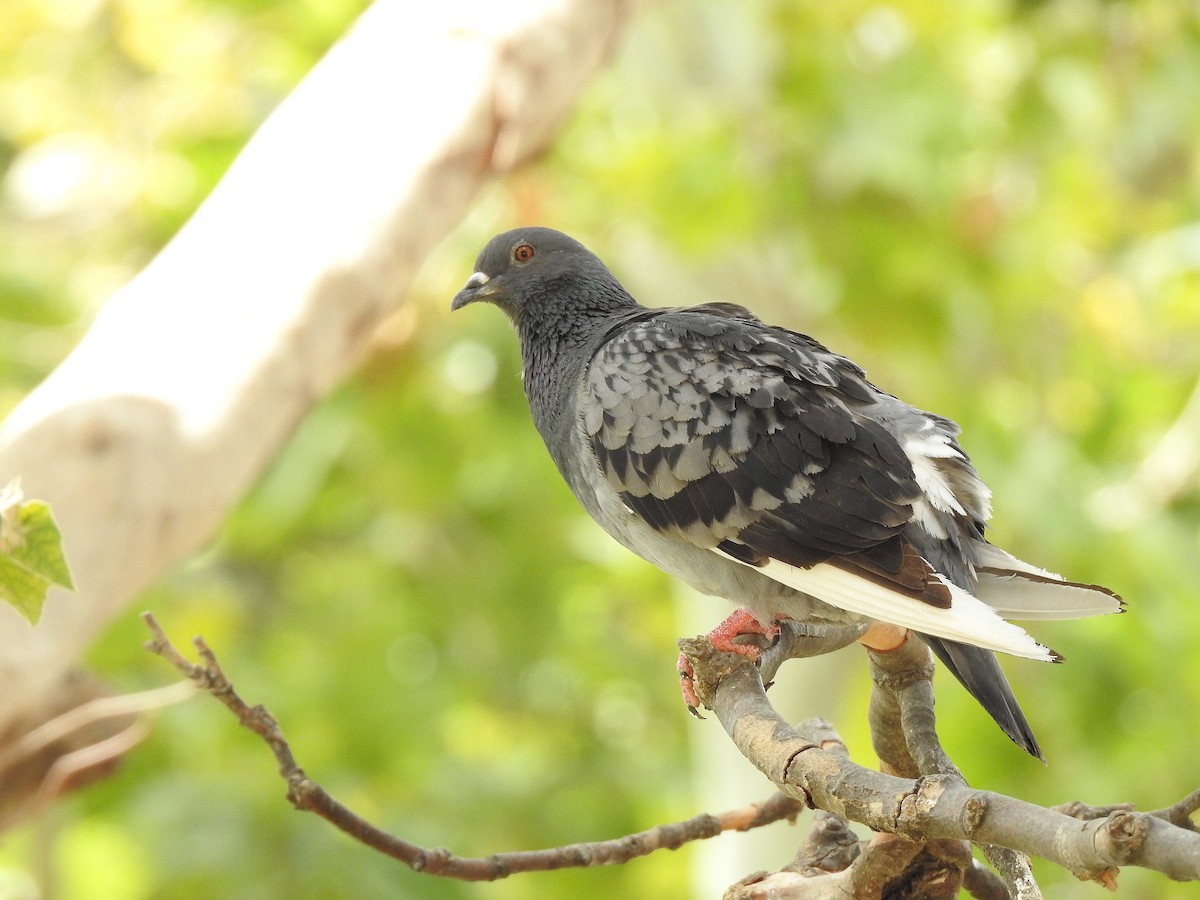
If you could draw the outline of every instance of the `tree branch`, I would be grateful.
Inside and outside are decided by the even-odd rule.
[[[162,572],[204,544],[308,411],[359,359],[376,327],[402,302],[426,257],[458,221],[480,188],[543,149],[591,76],[607,58],[640,0],[523,0],[490,14],[478,5],[422,4],[377,0],[264,123],[202,206],[151,264],[107,302],[78,348],[0,425],[0,485],[19,475],[28,491],[53,505],[78,591],[52,591],[39,626],[33,630],[5,603],[0,610],[0,750],[59,711],[71,696],[68,675],[95,636]],[[12,820],[26,798],[9,790],[0,799],[0,821]]]
[[[970,789],[958,775],[936,774],[912,778],[868,770],[820,746],[787,724],[770,705],[757,669],[741,655],[717,653],[705,639],[681,640],[680,647],[694,664],[696,692],[717,717],[740,751],[785,793],[813,807],[828,810],[878,831],[899,835],[918,842],[947,839],[1000,846],[1057,863],[1081,878],[1109,880],[1116,869],[1128,865],[1156,870],[1175,880],[1200,880],[1200,834],[1153,815],[1122,810],[1085,823],[1056,811],[992,792]]]
[[[1121,807],[1048,809],[995,793],[971,789],[941,752],[931,716],[915,712],[922,703],[933,699],[927,680],[928,658],[916,648],[903,654],[872,654],[877,682],[896,697],[874,706],[875,727],[899,728],[907,743],[902,754],[890,757],[889,768],[930,766],[951,771],[921,772],[917,778],[868,770],[851,762],[839,737],[827,722],[812,719],[793,729],[770,706],[758,670],[742,655],[719,653],[704,638],[679,641],[695,669],[697,691],[742,752],[781,790],[769,800],[714,816],[705,814],[613,840],[467,859],[443,849],[426,849],[376,828],[330,796],[300,768],[273,715],[242,700],[201,637],[193,640],[202,662],[193,665],[178,652],[150,613],[142,615],[153,635],[146,648],[167,660],[201,689],[216,697],[271,748],[295,808],[316,813],[355,839],[422,872],[465,880],[495,880],[516,873],[626,862],[659,849],[671,849],[730,830],[749,830],[784,818],[793,820],[805,806],[821,811],[794,862],[779,873],[752,876],[731,887],[726,900],[811,900],[895,898],[953,898],[961,886],[976,898],[1038,895],[1017,854],[1034,854],[1068,868],[1075,876],[1113,885],[1118,867],[1132,865],[1156,870],[1176,880],[1200,880],[1200,837],[1187,818],[1200,804],[1200,791],[1150,815]],[[788,639],[800,653],[847,639],[848,631],[810,633],[802,626]],[[969,843],[1009,849],[997,857],[1009,886],[970,859]],[[857,842],[847,822],[859,822],[878,832],[870,841]],[[778,666],[778,653],[767,659],[768,670]]]
[[[778,873],[758,873],[735,884],[725,895],[725,900],[840,900],[851,897],[861,900],[877,900],[910,897],[925,900],[954,900],[968,873],[979,896],[1004,896],[1009,896],[1003,884],[988,871],[974,866],[966,842],[949,840],[916,843],[885,834],[877,834],[869,841],[860,842],[844,817],[819,809],[808,835],[795,860]],[[848,758],[846,747],[828,722],[811,718],[797,726],[797,732],[823,750]]]
[[[1147,814],[1163,819],[1176,826],[1194,831],[1198,830],[1196,823],[1190,819],[1200,808],[1200,789],[1197,789],[1170,807],[1153,811]]]
[[[479,858],[460,857],[448,850],[424,848],[375,827],[333,798],[322,786],[308,777],[298,763],[274,716],[261,705],[250,706],[240,697],[202,637],[192,640],[202,664],[191,664],[171,643],[152,613],[142,615],[154,638],[146,643],[147,649],[168,661],[197,687],[220,700],[235,716],[240,724],[259,736],[273,752],[281,775],[288,785],[287,798],[296,809],[317,814],[354,839],[408,865],[415,871],[467,881],[493,881],[519,873],[623,863],[661,849],[676,849],[688,842],[710,838],[730,830],[747,831],[784,819],[794,820],[804,806],[794,798],[778,793],[764,801],[718,814],[702,814],[683,821],[658,826],[614,840],[582,843],[541,850],[499,853]]]
[[[887,652],[869,651],[873,683],[869,716],[872,740],[884,771],[909,777],[944,775],[967,787],[966,779],[945,752],[936,731],[933,686],[934,663],[930,649],[924,641],[909,639],[898,648]],[[986,844],[981,846],[983,853],[1001,875],[1009,893],[1017,900],[1042,900],[1042,894],[1034,878],[1027,855],[1008,848]]]

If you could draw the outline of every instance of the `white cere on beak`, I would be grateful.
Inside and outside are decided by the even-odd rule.
[[[468,279],[465,286],[467,288],[475,288],[480,287],[487,283],[490,279],[488,275],[482,272],[475,272]]]

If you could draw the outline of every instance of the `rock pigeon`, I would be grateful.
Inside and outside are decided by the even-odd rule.
[[[995,656],[995,651],[1047,662],[1062,659],[1006,619],[1064,619],[1119,612],[1124,602],[1105,587],[1074,583],[1017,559],[984,539],[991,497],[957,441],[958,427],[948,419],[915,408],[871,385],[860,367],[804,334],[765,324],[742,306],[721,302],[688,307],[648,308],[639,304],[600,260],[577,241],[551,228],[527,227],[501,233],[487,244],[451,309],[486,300],[504,311],[520,335],[525,390],[533,420],[562,476],[587,512],[623,546],[705,594],[724,597],[747,611],[763,632],[783,617],[816,624],[882,622],[917,633],[1017,745],[1039,759],[1042,753]]]

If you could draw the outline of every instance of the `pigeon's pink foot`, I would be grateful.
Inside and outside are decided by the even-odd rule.
[[[718,651],[737,653],[757,660],[762,648],[753,643],[739,643],[736,639],[744,635],[761,635],[773,640],[780,634],[779,624],[764,625],[747,610],[738,608],[706,636]],[[694,674],[690,661],[681,653],[677,662],[681,691],[685,703],[692,714],[701,717],[698,711],[700,701],[694,689]]]

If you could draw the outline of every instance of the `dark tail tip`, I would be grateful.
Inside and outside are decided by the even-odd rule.
[[[995,655],[992,651],[943,639],[922,635],[937,657],[992,717],[1003,731],[1024,751],[1045,763],[1045,758],[1028,722],[1021,710]]]

